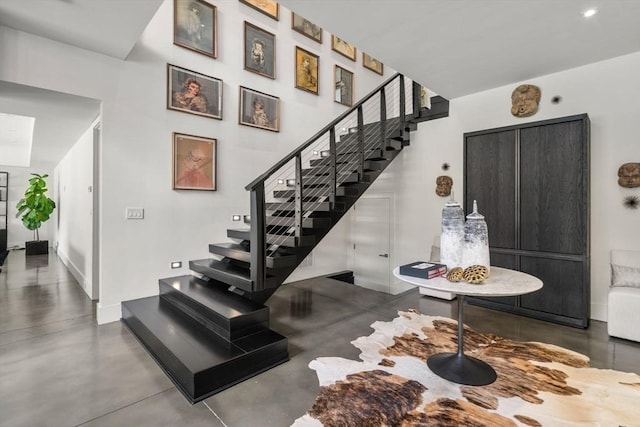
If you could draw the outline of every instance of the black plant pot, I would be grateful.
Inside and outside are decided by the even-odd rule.
[[[42,240],[40,241],[29,241],[25,242],[26,255],[39,255],[48,254],[48,240]]]

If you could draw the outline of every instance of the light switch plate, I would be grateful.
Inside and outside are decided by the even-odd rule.
[[[134,207],[127,207],[126,210],[126,219],[144,219],[144,208]]]

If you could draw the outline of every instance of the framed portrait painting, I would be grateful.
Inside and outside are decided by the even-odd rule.
[[[222,81],[218,79],[170,64],[167,64],[167,79],[168,83],[167,92],[167,108],[169,109],[202,116],[215,119],[222,119],[222,94],[223,90]]]
[[[249,71],[274,79],[275,79],[275,35],[259,28],[245,20],[244,25],[244,68]]]
[[[274,96],[240,86],[239,124],[272,131],[279,132],[280,122],[280,102],[279,98]]]
[[[295,47],[295,87],[318,95],[318,90],[319,56],[297,46]]]
[[[383,63],[363,52],[363,66],[368,69],[378,74],[383,75]]]
[[[356,50],[355,46],[345,41],[334,35],[332,35],[332,49],[342,55],[352,60],[352,61],[356,61]]]
[[[272,0],[239,0],[240,2],[249,6],[274,19],[279,21],[279,5],[276,1]]]
[[[353,73],[335,64],[334,74],[335,90],[334,101],[347,106],[352,106],[353,100]]]
[[[173,132],[173,189],[201,190],[216,191],[216,149],[217,141],[216,139],[183,134]]]
[[[200,0],[174,0],[174,44],[194,51],[213,58],[217,57],[217,36],[216,7],[206,1]]]
[[[319,43],[322,43],[322,28],[312,23],[308,20],[299,15],[292,12],[292,29],[306,36]]]

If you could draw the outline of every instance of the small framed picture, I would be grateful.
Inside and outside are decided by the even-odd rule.
[[[322,43],[322,28],[312,23],[303,17],[292,12],[292,29],[310,38],[319,43]]]
[[[216,139],[183,134],[173,132],[173,189],[203,190],[216,191],[216,149],[217,141]]]
[[[350,44],[336,36],[332,34],[332,50],[333,50],[350,59],[353,61],[356,61],[356,49],[354,45]]]
[[[334,101],[347,106],[352,106],[353,100],[353,73],[335,64],[334,74],[335,90]]]
[[[377,73],[378,74],[383,75],[383,63],[363,52],[363,66],[368,69]]]
[[[276,1],[272,0],[239,0],[240,2],[249,6],[274,19],[279,21],[279,5]]]
[[[295,87],[318,95],[318,87],[319,58],[318,56],[297,46],[295,47]]]
[[[216,59],[217,53],[217,38],[216,7],[203,0],[174,0],[174,44],[197,52]]]
[[[239,121],[240,124],[272,131],[279,132],[280,118],[280,102],[279,98],[274,96],[240,86]]]
[[[222,81],[218,79],[170,64],[167,64],[167,78],[168,82],[167,95],[167,108],[169,109],[216,119],[222,119],[222,94],[223,90]]]
[[[244,69],[270,78],[275,80],[275,35],[259,28],[245,20],[244,27]]]

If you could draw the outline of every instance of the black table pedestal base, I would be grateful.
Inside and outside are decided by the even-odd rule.
[[[495,370],[489,365],[481,360],[458,353],[439,353],[429,357],[427,361],[427,365],[434,373],[443,378],[453,382],[466,385],[477,386],[487,385],[493,383],[497,377]]]

